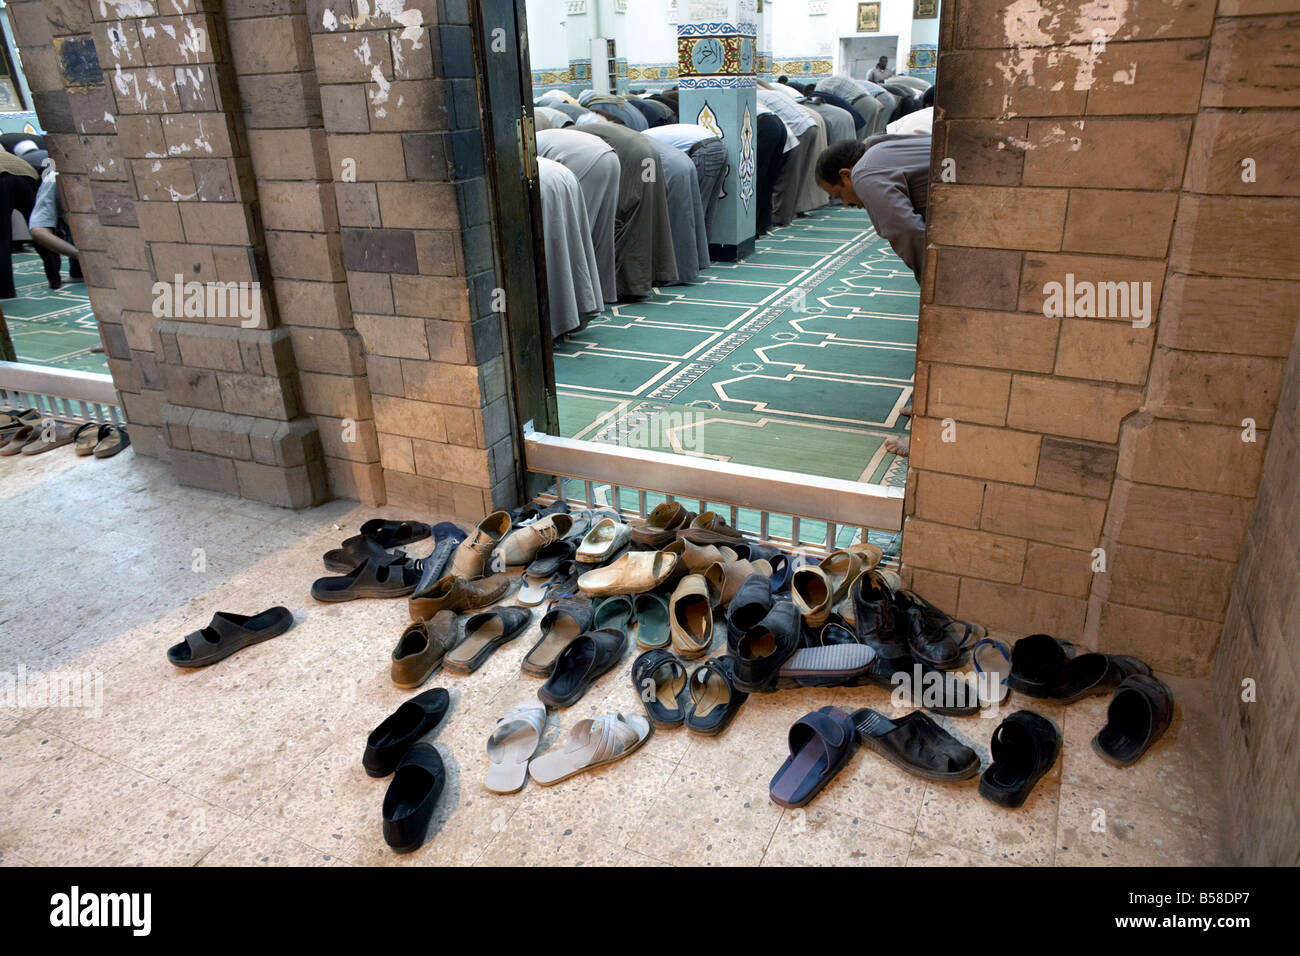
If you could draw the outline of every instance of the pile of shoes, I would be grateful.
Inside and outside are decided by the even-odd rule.
[[[109,458],[119,454],[131,443],[125,426],[95,422],[66,422],[50,417],[35,409],[6,408],[0,411],[0,456],[30,456],[40,454],[72,443],[77,457]]]

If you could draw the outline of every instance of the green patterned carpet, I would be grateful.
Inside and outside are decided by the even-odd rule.
[[[31,252],[13,255],[15,282],[18,298],[0,301],[19,362],[107,374],[108,368],[104,354],[92,354],[89,349],[100,344],[96,321],[83,282],[69,282],[67,276],[68,260],[63,260],[64,285],[57,291],[49,290],[40,258]]]
[[[830,206],[759,239],[755,254],[741,263],[716,263],[694,285],[667,287],[639,302],[610,307],[584,327],[555,341],[555,366],[562,433],[566,436],[689,454],[825,476],[903,486],[906,462],[884,451],[884,441],[903,432],[898,414],[912,395],[919,293],[914,277],[873,229],[862,210]]]

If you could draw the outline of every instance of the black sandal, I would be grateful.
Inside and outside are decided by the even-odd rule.
[[[852,714],[861,744],[905,771],[926,780],[946,782],[966,780],[978,774],[981,762],[975,751],[955,738],[920,710],[912,711],[897,720],[892,720],[880,712],[864,707]]]
[[[390,554],[386,559],[372,558],[359,565],[346,575],[337,577],[324,577],[316,580],[311,586],[311,595],[318,601],[330,603],[344,602],[360,598],[395,598],[407,596],[414,592],[421,575],[420,567],[416,563]]]
[[[692,672],[689,683],[691,704],[685,718],[685,725],[688,730],[702,735],[717,736],[727,729],[749,695],[737,688],[735,680],[735,659],[729,656],[709,658]]]
[[[475,614],[465,620],[463,637],[454,649],[445,654],[442,660],[444,669],[461,674],[469,674],[480,668],[498,648],[518,637],[531,621],[531,611],[526,608],[514,606],[505,606]]]
[[[1012,690],[1041,699],[1050,698],[1062,667],[1075,656],[1076,650],[1071,642],[1055,638],[1046,634],[1034,634],[1016,641],[1012,648],[1011,668],[1006,685]]]
[[[625,633],[615,628],[605,628],[590,631],[579,636],[565,647],[556,658],[551,675],[538,691],[538,697],[543,703],[556,708],[565,708],[577,703],[596,680],[619,663],[627,649],[628,641]]]
[[[670,652],[659,647],[647,651],[638,656],[632,666],[632,684],[642,702],[649,721],[657,728],[680,726],[686,719],[687,690],[688,686],[687,673],[680,660]]]
[[[420,541],[431,536],[431,527],[427,524],[411,521],[397,521],[375,518],[364,522],[359,529],[360,533],[345,540],[342,545],[345,549],[352,545],[358,544],[361,539],[370,539],[385,549],[403,546]]]
[[[1173,697],[1170,688],[1163,682],[1151,676],[1143,674],[1128,677],[1120,683],[1108,707],[1106,724],[1092,740],[1092,748],[1103,760],[1116,766],[1127,766],[1137,761],[1166,731],[1172,722],[1173,710]]]
[[[405,559],[406,555],[401,551],[390,551],[373,539],[359,536],[348,539],[342,547],[328,551],[323,556],[323,563],[326,570],[346,575],[368,560],[373,559],[381,561],[395,557]]]
[[[251,617],[225,612],[216,612],[208,626],[185,636],[184,641],[168,649],[167,658],[174,666],[189,668],[201,667],[217,662],[248,646],[268,640],[288,631],[294,624],[293,614],[284,606],[276,606]]]
[[[1009,715],[995,730],[990,743],[992,762],[979,781],[979,793],[991,802],[1010,809],[1018,808],[1025,803],[1037,781],[1051,769],[1060,753],[1062,744],[1061,733],[1052,721],[1034,712],[1022,710]]]

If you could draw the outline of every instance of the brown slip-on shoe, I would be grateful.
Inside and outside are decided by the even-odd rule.
[[[871,570],[877,567],[883,558],[883,550],[876,545],[865,542],[857,542],[842,549],[861,556],[863,563],[863,570]]]
[[[480,521],[473,533],[459,545],[447,570],[446,574],[467,579],[479,577],[484,573],[489,557],[500,541],[511,531],[511,520],[509,514],[504,510],[493,512]]]
[[[681,559],[677,554],[664,551],[629,551],[618,558],[609,565],[582,574],[578,580],[579,591],[591,597],[639,593],[651,590],[671,579]]]
[[[509,593],[512,579],[503,573],[487,577],[468,580],[447,574],[418,596],[413,595],[409,600],[409,612],[412,621],[429,620],[441,610],[464,611],[479,609],[498,602]]]
[[[830,613],[833,603],[833,584],[824,570],[820,566],[806,565],[795,570],[791,585],[791,596],[794,604],[802,615],[810,628],[818,629],[824,624]]]
[[[745,579],[752,575],[757,574],[770,578],[771,574],[771,565],[764,560],[753,562],[738,559],[733,561],[720,561],[712,563],[704,572],[704,577],[719,594],[719,606],[727,607]]]
[[[690,511],[680,502],[674,501],[661,504],[654,508],[641,525],[633,526],[631,534],[633,542],[644,547],[660,549],[674,540],[677,530],[686,527],[696,517],[696,513]]]
[[[20,452],[24,457],[43,453],[72,443],[78,426],[74,424],[56,422],[52,428],[48,428],[43,424],[37,428],[34,437],[22,447]]]
[[[677,536],[697,544],[704,545],[710,544],[723,545],[730,543],[739,543],[747,541],[746,537],[738,530],[732,527],[716,512],[706,511],[694,518],[688,527],[677,532]]]
[[[727,546],[699,545],[681,537],[661,550],[680,555],[679,567],[690,573],[701,573],[712,564],[719,561],[737,561],[737,553]]]
[[[689,574],[679,582],[669,602],[670,635],[673,648],[682,658],[693,659],[706,656],[713,641],[713,610],[718,602],[717,590],[701,574]]]
[[[832,605],[842,601],[848,594],[850,587],[865,567],[861,554],[845,549],[835,551],[822,560],[818,565],[830,581],[833,591]]]
[[[443,610],[434,615],[431,620],[412,623],[404,631],[392,653],[391,676],[395,686],[405,689],[417,688],[429,679],[441,666],[444,655],[458,644],[459,632],[456,612],[449,610]]]
[[[98,422],[88,422],[79,426],[74,434],[74,453],[80,457],[86,457],[91,455],[99,441],[106,433],[109,426]]]
[[[10,431],[5,442],[0,447],[0,455],[9,456],[20,454],[23,447],[40,436],[37,428],[31,425],[25,425]]]
[[[502,567],[527,565],[533,561],[542,547],[567,536],[574,526],[574,518],[566,513],[553,513],[540,518],[531,524],[514,530],[507,534],[496,548],[496,554],[500,559]]]

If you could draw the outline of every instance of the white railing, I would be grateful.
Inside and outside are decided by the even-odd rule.
[[[0,398],[5,404],[25,408],[34,408],[50,417],[68,421],[99,421],[107,423],[125,424],[117,392],[109,375],[71,370],[50,368],[22,363],[0,361]]]
[[[820,554],[845,545],[845,529],[854,529],[853,540],[863,540],[870,530],[897,537],[902,527],[904,490],[883,485],[814,476],[786,471],[553,436],[526,431],[523,454],[529,472],[556,478],[555,490],[542,500],[575,497],[565,485],[577,480],[584,505],[590,508],[607,507],[627,517],[645,517],[651,507],[647,497],[686,501],[697,511],[722,509],[729,523],[779,547]],[[825,527],[808,536],[802,527],[810,521]]]

